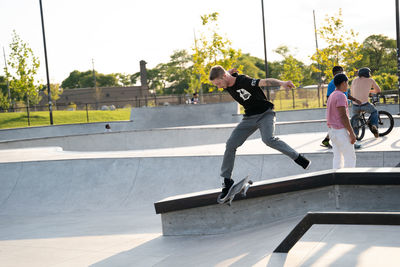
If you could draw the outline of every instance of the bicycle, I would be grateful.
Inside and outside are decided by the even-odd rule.
[[[353,115],[351,119],[351,124],[353,128],[355,134],[358,141],[362,140],[365,134],[365,126],[368,126],[371,131],[370,114],[367,115],[365,111],[358,114]],[[378,132],[380,137],[384,136],[390,133],[394,126],[394,120],[392,116],[389,112],[382,110],[378,110]],[[377,102],[379,102],[379,95],[372,95],[372,103],[375,107]]]

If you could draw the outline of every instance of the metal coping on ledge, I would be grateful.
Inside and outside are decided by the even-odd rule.
[[[261,197],[310,189],[334,185],[400,185],[400,168],[396,168],[388,170],[390,168],[356,168],[352,169],[332,170],[303,174],[301,175],[287,177],[256,182],[248,190],[246,199]],[[187,209],[200,207],[217,204],[216,200],[220,190],[209,190],[206,191],[167,198],[154,203],[156,213],[159,214]],[[239,201],[245,199],[239,193],[234,201]]]
[[[400,225],[400,212],[309,212],[293,229],[274,251],[274,253],[288,253],[290,250],[314,224],[339,224],[343,225],[347,224],[356,225]]]

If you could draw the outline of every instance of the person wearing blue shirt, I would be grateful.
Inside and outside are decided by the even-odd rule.
[[[331,93],[335,91],[336,88],[334,84],[334,79],[332,79],[328,85],[327,92],[327,99],[328,99]],[[334,66],[332,70],[333,76],[337,76],[336,75],[344,72],[344,69],[340,66]],[[327,135],[323,141],[322,142],[321,146],[327,147],[328,148],[332,148],[332,147],[329,142],[330,141],[329,134],[327,134]],[[347,90],[347,92],[345,92],[345,94],[348,99],[357,103],[361,103],[361,102],[350,95]],[[360,145],[356,144],[355,143],[355,148],[360,148]]]

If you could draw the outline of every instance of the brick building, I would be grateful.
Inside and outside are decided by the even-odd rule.
[[[141,86],[117,87],[110,87],[88,88],[65,89],[60,97],[56,102],[57,107],[67,106],[72,103],[78,106],[89,104],[93,108],[98,108],[104,105],[113,105],[118,108],[128,105],[134,106],[138,99],[148,98],[149,94],[149,90],[147,80],[146,62],[142,60],[140,63]],[[40,105],[43,106],[47,104],[47,97],[43,96]]]

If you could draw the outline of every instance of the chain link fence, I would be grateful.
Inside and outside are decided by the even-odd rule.
[[[192,95],[180,95],[158,96],[154,95],[141,98],[137,98],[114,101],[87,103],[53,104],[53,114],[54,124],[84,123],[95,122],[102,122],[120,120],[129,120],[131,108],[164,106],[175,105],[184,105],[191,104]],[[321,108],[326,105],[326,87],[308,86],[309,87],[290,89],[270,88],[270,97],[275,106],[276,111],[299,109]],[[41,106],[33,105],[29,107],[16,105],[8,110],[0,109],[0,128],[7,128],[46,125],[50,125],[48,106]],[[206,93],[200,94],[199,99],[200,103],[210,104],[210,103],[233,102],[232,96],[225,92],[219,92],[215,93]],[[382,101],[389,103],[398,103],[398,93],[395,91],[388,91]]]

